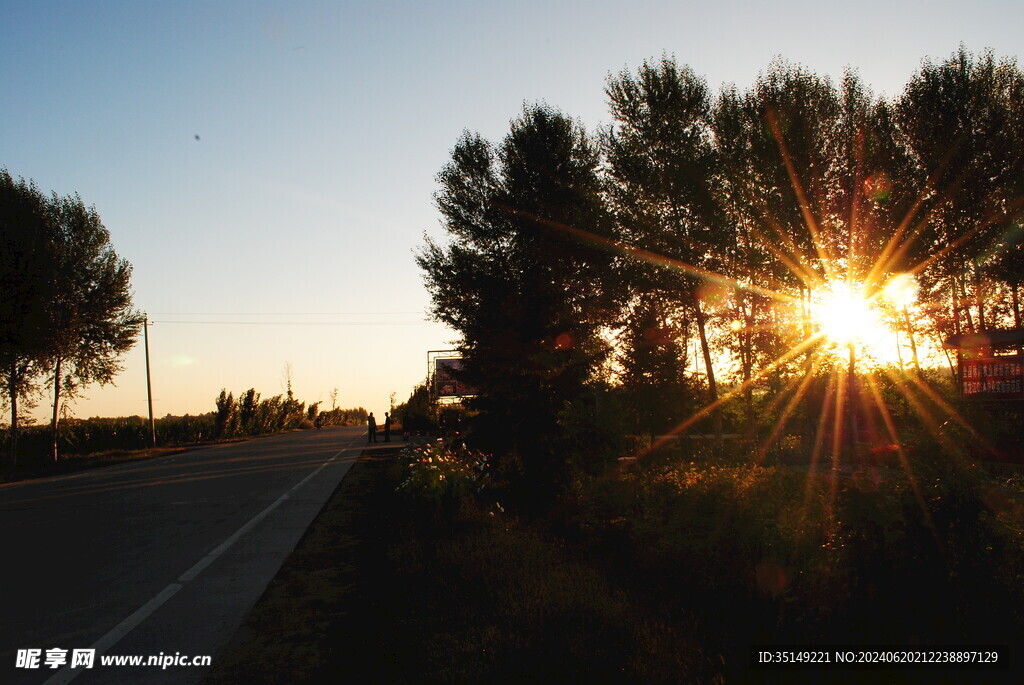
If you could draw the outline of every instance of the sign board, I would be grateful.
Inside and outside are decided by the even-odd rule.
[[[436,358],[435,363],[434,377],[436,397],[462,397],[476,394],[474,390],[456,377],[463,361],[459,358]]]
[[[978,358],[961,360],[961,389],[964,398],[972,400],[1024,400],[1024,361],[1020,355]]]

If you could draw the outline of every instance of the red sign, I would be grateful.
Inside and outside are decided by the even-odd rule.
[[[1019,354],[1013,356],[966,359],[961,361],[961,389],[964,399],[983,400],[1024,400],[1024,362]]]

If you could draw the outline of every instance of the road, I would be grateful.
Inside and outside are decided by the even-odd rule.
[[[208,669],[190,666],[101,666],[101,655],[186,657],[213,656],[223,647],[366,444],[364,428],[335,428],[307,431],[199,449],[167,457],[0,487],[0,534],[6,547],[0,563],[0,682],[9,683],[188,683],[199,682]],[[95,668],[46,667],[47,652],[55,648],[66,650],[69,663],[75,649],[96,649]],[[18,650],[40,649],[39,668],[17,668]]]

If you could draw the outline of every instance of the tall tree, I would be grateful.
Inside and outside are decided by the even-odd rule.
[[[635,76],[625,71],[609,81],[606,91],[615,122],[604,138],[611,184],[609,193],[622,237],[629,245],[664,258],[664,263],[636,262],[628,274],[635,296],[662,298],[662,307],[677,305],[691,314],[700,340],[707,374],[709,402],[719,399],[708,325],[711,306],[701,287],[715,283],[714,274],[723,268],[717,259],[727,228],[715,192],[712,172],[715,165],[715,152],[710,134],[710,96],[705,82],[686,67],[679,67],[672,59],[664,58],[656,64],[644,63]],[[722,435],[721,413],[714,411],[715,433]]]
[[[50,214],[54,227],[52,252],[55,256],[51,276],[48,332],[53,388],[52,439],[52,459],[58,460],[58,429],[62,397],[72,397],[82,388],[92,383],[107,384],[123,369],[119,357],[134,345],[144,317],[133,309],[130,280],[132,268],[126,260],[119,258],[110,242],[110,236],[95,208],[86,206],[78,195],[61,198],[53,196],[50,202]]]
[[[29,399],[35,393],[37,376],[46,366],[49,355],[47,308],[53,262],[52,245],[46,199],[34,185],[22,179],[15,181],[6,169],[0,169],[0,294],[0,373],[11,411],[10,440],[10,463],[16,463],[19,420],[19,402]]]
[[[896,122],[927,181],[921,192],[927,203],[911,237],[915,238],[914,261],[929,266],[921,271],[924,291],[942,290],[958,300],[970,327],[988,327],[985,288],[992,269],[998,274],[1000,248],[1009,249],[1014,240],[1004,241],[1004,236],[1012,232],[1024,209],[1021,197],[1024,168],[1024,119],[1021,115],[1022,74],[1012,60],[997,61],[990,51],[975,57],[963,48],[942,63],[926,61],[913,77],[895,106]]]
[[[607,278],[612,256],[599,242],[610,235],[597,172],[599,157],[585,130],[563,114],[543,105],[527,107],[498,147],[476,135],[464,134],[453,149],[452,158],[439,175],[438,205],[452,241],[442,246],[429,239],[417,259],[433,300],[433,315],[459,332],[465,378],[480,393],[474,401],[495,450],[514,448],[536,488],[551,489],[563,475],[554,442],[558,434],[558,414],[578,395],[609,349],[600,333],[611,315],[612,279]]]

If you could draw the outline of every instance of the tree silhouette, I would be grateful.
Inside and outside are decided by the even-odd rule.
[[[0,169],[0,294],[0,373],[11,411],[10,440],[10,463],[16,464],[19,420],[19,400],[28,400],[36,389],[36,379],[46,365],[49,355],[47,310],[49,288],[48,283],[52,276],[53,259],[46,199],[33,184],[21,179],[14,181],[7,169]]]
[[[57,429],[62,398],[91,383],[107,383],[122,369],[117,358],[133,344],[142,318],[132,308],[130,289],[131,265],[117,256],[96,210],[85,206],[79,196],[44,198],[33,184],[13,180],[5,168],[0,175],[0,288],[5,293],[1,300],[0,353],[6,390],[11,406],[11,458],[13,463],[17,451],[18,400],[31,396],[43,374],[51,374],[54,388],[52,458],[57,459]]]
[[[1013,61],[997,62],[990,51],[975,57],[962,48],[940,65],[927,60],[910,81],[895,108],[895,120],[921,170],[923,207],[915,227],[911,262],[928,261],[928,268],[921,270],[924,292],[944,291],[957,301],[956,318],[964,315],[968,329],[990,328],[986,291],[988,278],[999,275],[1014,285],[1013,269],[1004,268],[1014,263],[1024,192],[1024,119],[1020,100],[1024,94],[1024,78]]]
[[[664,58],[657,64],[644,63],[635,77],[627,71],[610,80],[606,90],[615,123],[605,137],[611,203],[624,241],[629,245],[670,260],[674,267],[634,260],[627,268],[627,278],[635,296],[660,300],[659,307],[669,312],[673,308],[689,312],[696,326],[707,372],[709,402],[716,402],[718,394],[713,353],[708,335],[711,290],[701,289],[716,282],[713,274],[725,270],[718,257],[728,229],[716,195],[713,179],[716,154],[709,135],[710,95],[705,83],[688,68],[679,68],[672,59]],[[721,414],[714,412],[714,430],[720,438],[722,430]]]
[[[134,345],[144,317],[133,309],[130,282],[132,267],[126,260],[119,258],[110,242],[110,236],[95,208],[85,206],[81,198],[76,195],[63,198],[53,196],[50,202],[51,220],[54,226],[52,244],[55,257],[49,307],[49,342],[54,394],[51,428],[53,433],[52,458],[58,460],[57,434],[62,396],[72,397],[82,388],[92,383],[107,384],[123,369],[119,357]]]
[[[480,392],[472,404],[481,412],[476,430],[492,448],[518,452],[532,481],[542,487],[553,487],[560,477],[560,463],[552,440],[558,433],[558,414],[577,395],[609,349],[599,333],[612,308],[611,254],[592,241],[609,236],[610,226],[601,201],[597,151],[584,131],[568,117],[546,106],[527,107],[497,148],[477,135],[465,133],[453,150],[452,159],[440,173],[437,203],[452,241],[444,247],[430,240],[417,259],[433,299],[433,315],[459,332],[465,380]]]

